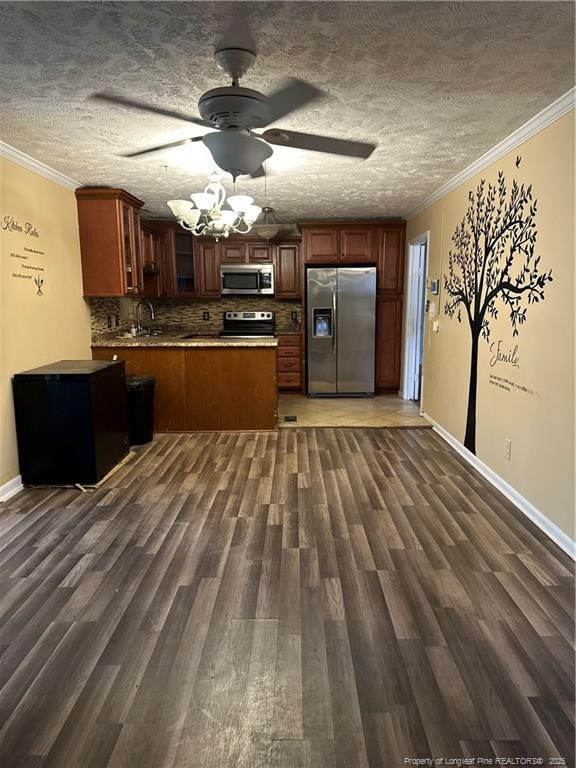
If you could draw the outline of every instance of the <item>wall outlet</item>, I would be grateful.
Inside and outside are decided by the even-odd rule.
[[[210,320],[210,312],[208,311],[203,311],[202,317],[204,321]]]
[[[505,445],[504,458],[509,461],[511,460],[511,440],[507,438],[505,440]]]
[[[109,314],[108,316],[107,314],[107,326],[108,328],[112,328],[113,326],[113,316]]]
[[[433,323],[433,332],[438,333],[440,325],[440,324],[438,320],[434,320]]]

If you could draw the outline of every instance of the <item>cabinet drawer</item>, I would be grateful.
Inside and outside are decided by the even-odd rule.
[[[279,347],[277,350],[277,357],[292,357],[299,358],[300,354],[300,347]]]
[[[300,334],[289,334],[285,335],[279,335],[277,338],[278,343],[278,347],[291,346],[299,347],[301,342],[301,338]]]
[[[280,357],[277,361],[277,370],[280,372],[300,372],[300,361],[298,357],[292,358]]]
[[[301,384],[301,380],[300,373],[277,373],[277,379],[278,387],[281,389],[300,388]]]

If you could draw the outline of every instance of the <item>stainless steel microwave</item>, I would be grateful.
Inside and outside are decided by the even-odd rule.
[[[225,264],[220,266],[221,295],[253,295],[274,296],[274,268],[272,264]]]

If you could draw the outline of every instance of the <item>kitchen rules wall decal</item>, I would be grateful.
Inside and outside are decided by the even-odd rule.
[[[471,336],[471,350],[468,401],[464,444],[472,453],[476,453],[476,412],[479,342],[481,337],[491,345],[491,360],[516,364],[518,360],[518,349],[502,350],[501,355],[507,359],[498,360],[498,342],[494,346],[490,336],[490,323],[496,320],[501,309],[507,312],[513,337],[517,337],[527,318],[528,306],[543,300],[545,284],[553,280],[551,270],[543,271],[540,266],[541,257],[535,253],[537,234],[536,224],[537,202],[532,193],[532,185],[526,186],[513,180],[509,192],[504,173],[499,171],[497,184],[487,184],[482,178],[475,192],[469,191],[467,211],[452,236],[453,249],[449,251],[448,274],[444,276],[444,288],[447,294],[443,312],[449,317],[467,321]],[[516,160],[517,169],[522,161],[519,156]]]
[[[29,222],[21,223],[9,214],[0,218],[0,228],[7,233],[14,237],[9,246],[9,257],[14,260],[11,270],[11,277],[16,280],[30,281],[36,296],[44,296],[43,290],[46,280],[44,273],[45,269],[38,261],[37,257],[45,255],[44,251],[29,247],[28,240],[24,240],[24,244],[20,245],[19,238],[41,238],[36,226]]]

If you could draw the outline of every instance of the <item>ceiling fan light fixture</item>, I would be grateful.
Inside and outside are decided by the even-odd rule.
[[[238,176],[250,174],[259,169],[264,161],[272,155],[272,150],[268,144],[243,132],[230,130],[226,131],[210,133],[203,136],[202,141],[209,149],[217,166],[232,175],[234,179]]]

